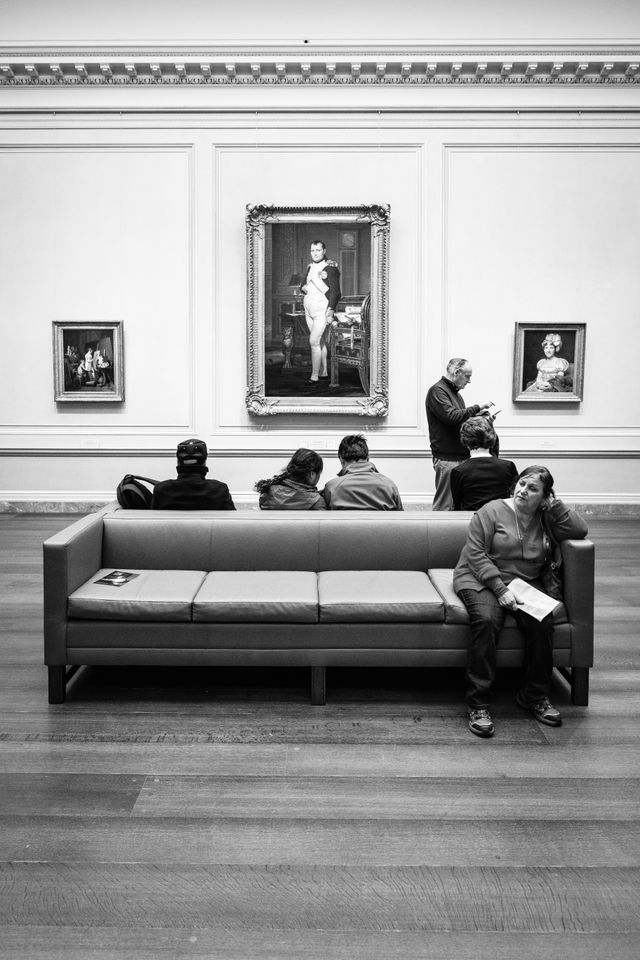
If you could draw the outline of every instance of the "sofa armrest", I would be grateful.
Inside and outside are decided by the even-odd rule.
[[[562,555],[564,572],[564,600],[572,630],[572,640],[571,663],[572,667],[591,667],[593,663],[594,639],[594,591],[595,569],[595,548],[592,541],[586,540],[567,540],[560,543]]]
[[[66,664],[67,597],[101,567],[104,510],[76,521],[44,542],[43,548],[44,596],[44,663],[51,665]]]

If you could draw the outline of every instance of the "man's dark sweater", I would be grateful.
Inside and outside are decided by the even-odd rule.
[[[431,449],[433,457],[440,460],[457,461],[467,460],[469,452],[460,440],[460,428],[465,421],[479,413],[481,407],[477,404],[469,407],[464,406],[458,390],[450,380],[443,376],[438,382],[429,388],[426,399],[426,407]]]
[[[198,466],[178,467],[178,479],[162,481],[155,485],[150,509],[163,510],[236,510],[228,487],[225,483],[212,479],[206,480],[207,468]]]

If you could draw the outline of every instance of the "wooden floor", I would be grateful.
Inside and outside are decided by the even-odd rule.
[[[71,684],[66,705],[48,706],[41,631],[41,542],[73,517],[0,515],[0,958],[108,960],[205,960],[478,960],[636,960],[640,955],[640,520],[597,520],[589,526],[597,546],[596,653],[589,707],[572,707],[565,682],[555,677],[553,698],[566,718],[560,730],[542,727],[513,704],[517,673],[501,674],[494,740],[477,740],[465,728],[461,671],[330,671],[327,707],[309,706],[306,671],[246,671],[82,669]]]

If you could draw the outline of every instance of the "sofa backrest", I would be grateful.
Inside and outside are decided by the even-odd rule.
[[[288,570],[397,569],[424,570],[435,567],[454,567],[465,541],[471,513],[383,512],[347,511],[342,512],[246,511],[231,512],[118,511],[104,518],[102,563],[104,567],[158,569],[241,570],[259,569]]]

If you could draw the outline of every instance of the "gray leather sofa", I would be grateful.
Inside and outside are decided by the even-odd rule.
[[[64,703],[67,681],[79,665],[262,665],[310,666],[312,704],[324,704],[327,666],[464,667],[469,630],[466,611],[452,588],[452,572],[464,542],[471,513],[272,512],[245,511],[212,513],[105,510],[79,520],[44,543],[44,651],[49,673],[49,702]],[[571,683],[573,703],[587,704],[589,670],[593,662],[594,546],[589,540],[563,542],[566,601],[556,618],[554,663]],[[522,640],[509,616],[499,642],[498,666],[519,666],[522,658]],[[138,574],[120,588],[94,582],[115,569]]]

